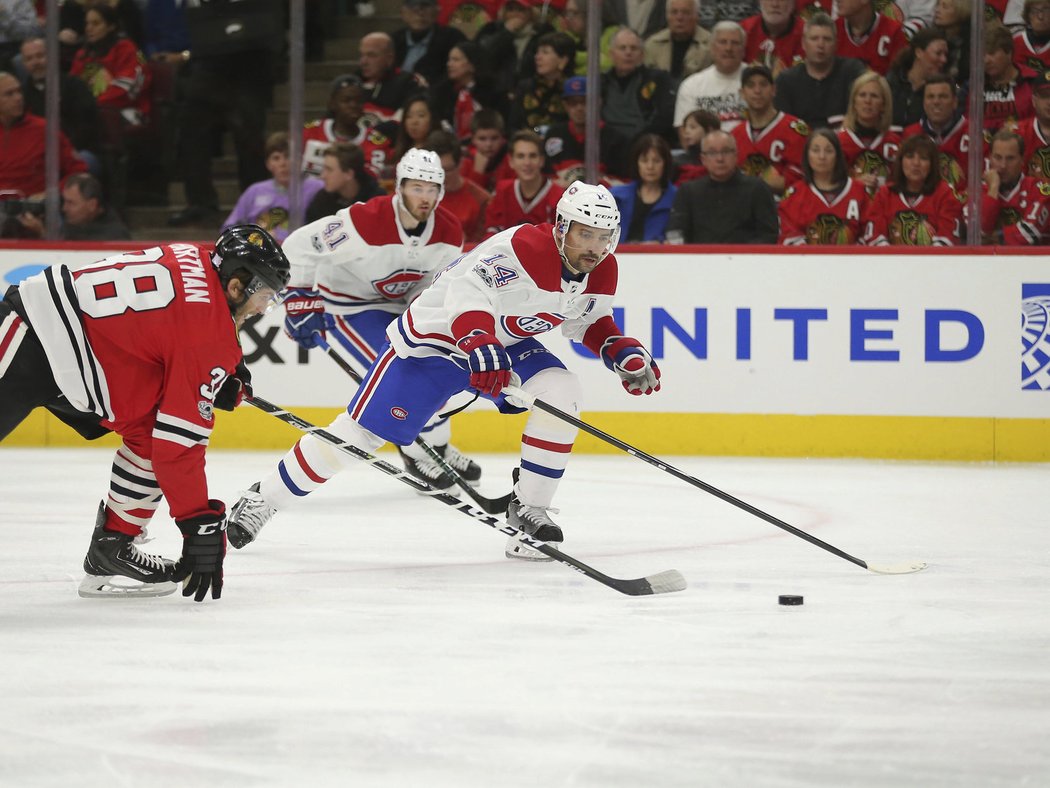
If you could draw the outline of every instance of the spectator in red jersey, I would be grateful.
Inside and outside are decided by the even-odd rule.
[[[88,8],[85,15],[85,42],[76,54],[69,74],[82,78],[88,85],[99,107],[118,110],[129,125],[143,125],[150,114],[149,72],[144,55],[132,41],[121,34],[117,12],[113,6],[100,2]]]
[[[868,71],[856,79],[851,90],[849,107],[842,129],[838,131],[838,136],[851,176],[862,182],[871,195],[885,183],[897,154],[901,140],[900,129],[892,127],[892,98],[887,80],[876,72]]]
[[[957,194],[941,177],[938,164],[939,152],[936,143],[924,135],[916,135],[904,141],[889,181],[878,191],[870,208],[865,240],[871,245],[952,246],[959,242],[962,225],[963,205]]]
[[[785,189],[802,176],[802,152],[810,129],[804,122],[775,108],[773,104],[775,89],[771,70],[763,65],[750,65],[743,70],[741,94],[747,106],[747,121],[733,128],[731,133],[736,140],[740,167],[746,173],[763,179],[776,195],[782,195]]]
[[[397,124],[393,121],[384,122],[373,128],[363,123],[365,94],[360,78],[353,74],[344,74],[334,78],[330,88],[327,117],[304,125],[303,136],[302,170],[304,175],[321,176],[325,152],[331,145],[338,143],[352,143],[360,147],[365,157],[366,164],[372,174],[378,176],[383,170],[393,151],[392,136],[396,134]]]
[[[927,28],[917,32],[910,42],[908,47],[901,52],[886,76],[889,84],[893,101],[893,125],[903,128],[917,122],[922,115],[923,89],[928,79],[935,75],[944,73],[948,55],[948,45],[944,33],[934,28]]]
[[[683,148],[673,153],[673,162],[676,171],[675,180],[676,185],[680,186],[688,181],[703,177],[707,172],[701,158],[702,141],[707,134],[721,128],[720,120],[717,115],[706,110],[695,110],[686,115],[682,125],[680,135]]]
[[[439,158],[445,174],[444,193],[441,203],[442,207],[454,214],[461,223],[465,241],[476,242],[483,238],[485,209],[491,195],[474,182],[463,177],[460,171],[462,149],[455,135],[443,130],[433,132],[427,139],[425,147],[435,153]]]
[[[461,167],[463,176],[475,182],[491,194],[495,191],[496,184],[501,181],[514,178],[514,172],[509,166],[503,116],[493,109],[482,109],[477,112],[471,122],[471,142],[464,155]]]
[[[506,96],[500,94],[492,88],[482,60],[481,50],[473,41],[462,41],[451,47],[446,66],[446,77],[431,87],[430,92],[434,108],[440,120],[449,126],[463,143],[469,142],[472,132],[471,126],[474,115],[484,107],[503,112],[506,106]]]
[[[1034,116],[1019,122],[1017,130],[1023,141],[1025,154],[1025,172],[1035,177],[1050,180],[1050,70],[1044,69],[1038,72],[1032,84],[1033,93],[1032,98]]]
[[[672,164],[670,148],[666,140],[654,134],[644,134],[636,140],[629,153],[631,182],[613,187],[611,191],[619,209],[621,220],[621,240],[628,243],[664,243],[667,225],[677,189],[671,182]]]
[[[1014,62],[1019,67],[1026,67],[1038,72],[1050,69],[1050,2],[1046,0],[1024,0],[1022,15],[1025,25],[1024,29],[1014,33]]]
[[[0,159],[0,191],[9,192],[16,198],[42,198],[45,188],[45,120],[26,111],[21,86],[17,78],[9,73],[0,71],[0,150],[4,151]],[[88,170],[86,164],[76,156],[67,138],[59,131],[59,164],[61,177]],[[21,233],[20,224],[13,215],[4,220],[3,234],[18,237]]]
[[[936,0],[933,19],[933,25],[945,33],[948,44],[948,61],[946,71],[958,83],[969,81],[971,38],[971,0]]]
[[[771,70],[774,78],[787,68],[802,62],[804,54],[802,43],[804,24],[801,14],[796,13],[794,0],[759,0],[759,14],[744,19],[741,24],[747,34],[744,63],[764,65]]]
[[[937,75],[928,79],[923,92],[924,117],[918,122],[906,128],[903,133],[903,139],[920,134],[928,136],[936,143],[940,152],[939,165],[941,176],[958,194],[965,195],[967,187],[968,155],[970,144],[969,125],[967,119],[958,108],[957,87],[947,75]]]
[[[1024,151],[1022,137],[1007,129],[1002,129],[993,136],[988,170],[983,174],[984,190],[981,210],[982,242],[986,244],[1014,246],[1037,245],[1044,243],[1050,221],[1050,183],[1023,174]]]
[[[557,203],[564,189],[550,180],[544,172],[545,160],[542,137],[530,130],[520,130],[511,137],[509,148],[510,166],[516,175],[515,179],[502,181],[498,184],[495,193],[486,210],[486,237],[522,223],[540,224],[554,221]]]
[[[699,0],[666,0],[667,27],[646,38],[644,42],[644,62],[648,66],[669,72],[676,83],[680,83],[684,78],[705,68],[711,64],[710,46],[711,34],[699,24]]]
[[[837,52],[840,57],[853,57],[865,62],[871,70],[883,75],[887,72],[895,56],[907,43],[901,23],[876,12],[873,0],[835,0],[838,13],[837,25]]]
[[[1031,82],[1035,75],[1033,70],[1015,65],[1013,51],[1014,41],[1008,29],[1000,25],[986,28],[984,61],[985,77],[984,101],[985,111],[983,128],[987,139],[1001,128],[1014,124],[1023,119],[1033,115]]]
[[[861,242],[868,222],[867,209],[869,198],[862,183],[849,177],[845,158],[835,133],[828,129],[818,129],[813,131],[807,141],[803,161],[804,179],[793,186],[778,206],[780,222],[780,243],[786,245],[847,245]]]

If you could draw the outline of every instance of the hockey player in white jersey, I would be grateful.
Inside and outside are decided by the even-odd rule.
[[[386,328],[432,280],[434,274],[463,253],[463,230],[456,216],[439,205],[444,193],[444,172],[439,157],[431,151],[411,148],[397,165],[395,194],[355,204],[294,231],[282,246],[292,265],[291,284],[285,301],[287,334],[304,348],[311,348],[328,332],[365,370],[369,368],[386,342]],[[475,484],[480,480],[481,468],[451,445],[449,419],[438,415],[423,427],[421,435],[468,481]],[[437,488],[452,487],[453,481],[412,441],[400,451],[407,471]]]
[[[582,392],[577,378],[535,337],[560,326],[564,336],[581,342],[602,359],[631,395],[650,394],[660,389],[658,365],[638,340],[624,336],[611,315],[617,280],[615,250],[620,230],[620,214],[608,189],[576,181],[558,202],[556,224],[522,225],[501,232],[450,264],[387,330],[389,345],[382,349],[348,408],[325,430],[371,454],[388,441],[405,446],[452,394],[473,388],[507,414],[522,412],[501,390],[513,381],[527,392],[570,414],[578,415]],[[551,504],[576,437],[575,427],[540,410],[531,411],[522,436],[520,463],[507,516],[509,524],[538,539],[555,545],[563,541],[562,529],[550,518]],[[312,435],[306,435],[289,451],[272,474],[253,487],[234,507],[230,527],[256,532],[276,513],[319,487],[353,459]],[[511,537],[506,548],[507,557],[550,560]]]

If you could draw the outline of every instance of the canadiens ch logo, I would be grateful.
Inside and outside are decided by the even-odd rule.
[[[395,300],[402,297],[424,278],[425,272],[420,271],[402,270],[384,278],[372,281],[373,287],[379,294],[388,299]]]
[[[506,316],[501,318],[501,324],[506,333],[516,337],[525,338],[550,331],[565,320],[561,316],[548,313],[540,313],[534,316]]]
[[[407,410],[399,406],[395,406],[390,409],[391,415],[396,419],[404,422],[407,418],[408,414]]]

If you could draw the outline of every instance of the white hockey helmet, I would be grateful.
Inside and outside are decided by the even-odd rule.
[[[557,219],[556,230],[561,237],[560,250],[572,222],[576,222],[594,228],[613,232],[603,258],[615,250],[620,234],[620,214],[614,198],[605,186],[588,184],[578,180],[570,185],[559,199],[556,210]]]
[[[439,156],[433,151],[416,148],[412,148],[405,153],[396,166],[395,175],[395,190],[399,198],[402,198],[401,185],[405,179],[412,179],[437,184],[439,188],[438,203],[443,198],[445,191],[445,173]]]

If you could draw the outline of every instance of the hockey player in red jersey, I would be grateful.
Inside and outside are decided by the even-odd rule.
[[[408,150],[397,165],[395,193],[353,205],[294,231],[283,245],[292,267],[289,289],[284,300],[286,334],[307,350],[314,347],[329,333],[365,370],[371,365],[386,342],[386,328],[430,282],[434,275],[462,253],[464,238],[459,219],[439,204],[444,195],[445,173],[438,155],[432,151],[415,148]],[[478,483],[482,469],[450,443],[451,430],[447,418],[439,417],[427,424],[421,435],[469,482]],[[435,487],[453,487],[453,480],[412,441],[401,452],[407,471]],[[230,536],[235,547],[241,547],[239,535]]]
[[[981,211],[982,237],[985,243],[1011,246],[1038,245],[1042,243],[1050,226],[1050,183],[1023,174],[1024,149],[1022,139],[1014,132],[1002,128],[992,139],[989,168],[984,174],[984,180]]]
[[[326,430],[369,454],[387,442],[406,446],[451,395],[473,388],[505,414],[522,412],[502,390],[513,381],[529,393],[571,414],[578,414],[582,393],[579,381],[536,337],[560,326],[564,335],[582,343],[602,359],[632,395],[650,394],[659,389],[660,371],[640,341],[624,336],[611,315],[618,280],[614,252],[620,232],[620,215],[607,188],[574,182],[559,199],[555,224],[520,225],[499,233],[450,264],[387,330],[388,346],[384,347],[349,406]],[[539,410],[531,411],[522,436],[520,466],[507,516],[507,523],[544,542],[556,544],[563,540],[562,531],[547,514],[576,436],[576,428]],[[232,510],[230,527],[258,532],[273,515],[315,490],[353,460],[312,435],[306,435],[287,453],[273,473],[245,493]],[[548,560],[512,537],[506,548],[507,557]]]
[[[959,197],[942,177],[939,166],[939,153],[936,143],[926,135],[915,135],[904,141],[889,182],[878,191],[869,210],[865,242],[874,245],[950,246],[958,244],[960,237],[963,206]]]
[[[287,282],[289,263],[272,237],[255,225],[239,225],[224,231],[212,252],[197,243],[175,243],[74,266],[55,265],[9,289],[0,305],[0,438],[5,437],[37,407],[44,407],[87,439],[94,439],[112,431],[124,438],[113,463],[109,492],[99,511],[84,567],[87,574],[79,589],[82,596],[132,595],[157,596],[175,591],[175,582],[187,580],[182,594],[203,601],[209,590],[216,600],[222,592],[226,517],[223,502],[208,498],[204,453],[213,427],[215,408],[233,410],[250,381],[238,339],[238,328],[248,316],[263,313]],[[176,562],[141,552],[133,542],[148,525],[163,496],[183,537],[182,557]]]
[[[804,178],[793,186],[778,205],[780,224],[779,243],[786,245],[847,245],[860,242],[866,227],[868,196],[862,183],[848,176],[844,157],[834,132],[822,127],[813,131],[807,141],[803,161]]]

